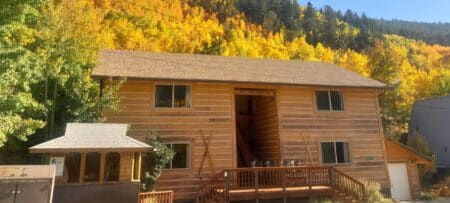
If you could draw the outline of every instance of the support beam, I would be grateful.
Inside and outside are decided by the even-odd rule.
[[[100,162],[100,167],[99,178],[99,182],[102,183],[104,182],[105,167],[105,163],[106,159],[105,160],[106,155],[105,153],[101,153]]]
[[[84,183],[85,170],[86,160],[86,153],[81,153],[80,168],[79,183]]]

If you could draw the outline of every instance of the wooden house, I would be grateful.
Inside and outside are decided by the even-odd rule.
[[[108,79],[128,78],[119,91],[121,112],[105,112],[107,123],[129,123],[128,135],[139,140],[144,140],[151,129],[156,130],[164,142],[177,153],[166,167],[156,186],[156,190],[174,190],[175,200],[196,200],[209,203],[212,199],[231,201],[240,199],[295,198],[300,195],[332,195],[336,191],[361,198],[363,187],[360,181],[377,181],[385,191],[389,191],[390,182],[387,167],[387,160],[378,103],[378,95],[387,89],[386,85],[332,64],[320,62],[297,61],[185,54],[157,53],[134,51],[105,50],[101,52],[97,66],[91,74],[105,84]],[[144,172],[147,163],[142,163]]]

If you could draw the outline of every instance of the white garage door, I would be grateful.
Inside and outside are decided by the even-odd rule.
[[[396,163],[394,164],[388,164],[389,175],[391,184],[391,192],[392,198],[394,198],[398,200],[411,200],[411,198],[409,184],[406,165],[405,163]]]

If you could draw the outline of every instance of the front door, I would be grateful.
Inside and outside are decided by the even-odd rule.
[[[397,200],[411,200],[411,195],[409,186],[409,182],[406,164],[404,163],[390,163],[392,164],[388,164],[389,175],[391,184],[391,197]]]

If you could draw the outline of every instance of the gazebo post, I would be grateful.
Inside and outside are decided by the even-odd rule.
[[[86,153],[82,152],[84,153],[81,153],[81,157],[79,158],[81,158],[80,163],[80,170],[79,183],[84,183],[85,168],[86,162]]]
[[[105,182],[104,181],[105,165],[106,160],[105,157],[106,159],[106,154],[105,152],[101,152],[100,165],[99,181],[101,183]]]

